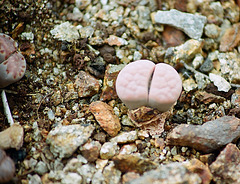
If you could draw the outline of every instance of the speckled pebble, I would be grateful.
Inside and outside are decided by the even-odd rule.
[[[69,42],[79,39],[80,36],[76,27],[74,26],[69,22],[62,22],[64,23],[55,26],[50,32],[54,37],[55,38],[60,40],[63,41],[65,40]]]
[[[217,25],[213,24],[207,24],[204,29],[204,31],[207,37],[208,36],[210,38],[217,38],[219,35],[221,30]]]
[[[137,133],[137,131],[133,131],[129,132],[123,132],[118,135],[110,140],[110,141],[118,144],[122,144],[126,143],[133,142],[138,138]]]
[[[86,142],[93,132],[95,128],[91,125],[90,124],[85,126],[79,125],[78,125],[58,126],[50,131],[47,137],[47,143],[51,144],[50,145],[50,149],[54,156],[62,158],[71,156],[77,148]]]
[[[117,143],[109,142],[107,142],[103,144],[100,151],[100,155],[101,159],[110,159],[115,155],[116,155],[119,149],[119,146],[118,148]]]
[[[196,56],[194,55],[201,53],[203,45],[204,45],[202,40],[198,40],[191,39],[185,42],[185,43],[181,45],[176,47],[172,47],[168,48],[166,52],[164,61],[168,63],[176,64],[177,63],[181,60],[185,61],[185,62],[190,60]]]
[[[151,14],[152,19],[153,23],[167,24],[178,28],[185,32],[188,36],[192,38],[197,39],[201,38],[203,31],[204,25],[207,21],[207,18],[204,16],[200,15],[196,15],[188,13],[184,13],[174,9],[169,10],[171,11],[158,11]]]
[[[217,183],[230,183],[235,184],[240,183],[240,152],[236,145],[230,143],[222,150],[215,161],[210,165],[210,169],[214,177],[213,176],[213,180]]]
[[[99,89],[100,89],[100,85],[98,80],[89,74],[84,71],[80,71],[74,83],[74,87],[76,88],[78,92],[78,96],[81,97],[87,97],[92,96],[97,93],[98,93]]]
[[[200,184],[202,180],[201,179],[197,174],[191,172],[181,163],[180,163],[174,162],[176,163],[171,163],[164,165],[162,165],[157,169],[146,172],[141,176],[138,178],[131,181],[130,180],[130,184],[144,184],[153,181],[157,183],[189,183]]]
[[[36,165],[34,169],[34,170],[37,174],[42,175],[48,172],[48,169],[46,163],[42,162],[44,161],[39,161]]]
[[[82,178],[79,174],[75,173],[68,172],[70,173],[67,173],[61,181],[62,184],[69,184],[69,183],[73,184],[77,184],[82,183]]]

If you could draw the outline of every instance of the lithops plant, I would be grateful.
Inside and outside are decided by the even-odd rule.
[[[171,66],[164,63],[160,63],[155,65],[152,61],[146,60],[139,60],[131,63],[127,65],[122,69],[117,78],[116,83],[116,91],[119,97],[126,105],[130,110],[138,108],[142,106],[149,106],[153,108],[157,108],[161,112],[167,111],[172,107],[179,97],[181,93],[182,89],[182,82],[180,77],[176,70]]]
[[[13,160],[9,157],[7,156],[4,150],[0,149],[0,183],[3,183],[8,182],[14,177],[15,171],[15,166]]]
[[[26,68],[26,62],[22,54],[17,50],[18,44],[9,36],[5,34],[1,33],[0,34],[0,88],[3,88],[21,79],[24,75]]]

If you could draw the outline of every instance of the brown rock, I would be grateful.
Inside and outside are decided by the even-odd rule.
[[[233,27],[230,28],[226,30],[224,34],[221,39],[220,44],[220,51],[223,52],[232,51],[234,47],[235,47],[239,44],[240,40],[240,23],[236,23],[238,24],[234,24]]]
[[[116,136],[121,128],[120,122],[118,117],[115,115],[113,110],[112,107],[103,102],[99,101],[97,101],[91,103],[89,109],[93,114],[95,117],[95,118],[102,128],[111,136]]]
[[[226,100],[224,99],[226,98],[224,98],[220,96],[215,95],[211,93],[208,93],[204,91],[197,91],[195,95],[196,99],[205,104],[214,103],[220,103]]]
[[[106,141],[106,134],[102,132],[100,132],[94,135],[94,139],[100,142],[101,143],[105,143]]]
[[[89,162],[93,162],[97,160],[100,154],[101,144],[97,141],[90,141],[92,142],[88,142],[81,147],[80,146],[80,150],[82,154]]]
[[[89,74],[83,71],[80,71],[74,84],[74,86],[78,91],[78,96],[81,97],[88,97],[93,95],[97,93],[99,93],[98,92],[100,88],[99,81]]]
[[[190,161],[186,163],[186,167],[192,172],[198,174],[202,180],[202,184],[208,184],[210,183],[212,179],[212,175],[208,167],[209,166],[204,165],[202,162],[197,159],[194,159],[190,160]]]
[[[173,27],[169,26],[165,26],[164,30],[162,34],[163,38],[166,43],[166,47],[168,48],[169,47],[173,47],[183,44],[185,41],[185,36],[183,32]]]
[[[106,68],[103,84],[102,92],[100,98],[103,101],[107,100],[116,99],[117,97],[116,89],[115,88],[115,84],[118,74],[120,71],[125,65],[115,65],[109,64]]]
[[[157,168],[157,164],[153,162],[148,159],[143,158],[137,155],[132,155],[123,154],[113,157],[113,159],[114,163],[116,168],[125,173],[126,172],[136,172],[142,174],[143,172]]]
[[[0,148],[6,150],[4,149],[14,148],[18,150],[22,147],[24,134],[24,131],[21,125],[14,123],[12,126],[1,132],[0,133]]]
[[[238,138],[240,138],[240,121],[238,118],[229,116],[225,116],[212,121],[207,122],[202,125],[189,125],[183,124],[178,126],[171,131],[168,135],[166,141],[168,145],[173,145],[188,146],[194,148],[199,151],[201,151],[205,153],[209,153],[218,149],[229,143],[237,141]]]
[[[215,162],[214,162],[210,165],[210,169],[213,175],[213,180],[218,184],[223,184],[221,183],[230,184],[239,184],[240,182],[240,152],[236,145],[230,143],[230,144],[227,145],[224,150],[220,153]]]
[[[183,12],[187,12],[187,8],[188,0],[176,0],[174,4],[174,8],[178,10]]]
[[[238,108],[234,108],[229,111],[228,116],[234,116],[238,118],[240,118],[240,107]]]

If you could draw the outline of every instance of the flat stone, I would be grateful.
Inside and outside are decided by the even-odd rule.
[[[174,9],[169,10],[171,11],[158,11],[151,14],[152,19],[153,23],[157,23],[170,25],[180,29],[181,30],[187,34],[190,38],[197,39],[201,38],[203,31],[204,25],[207,21],[207,18],[204,16],[191,14],[189,13],[184,13]]]
[[[170,163],[166,165],[162,165],[157,168],[157,169],[146,172],[141,176],[134,180],[130,181],[130,184],[137,184],[156,183],[161,183],[165,184],[170,183],[190,183],[199,184],[202,182],[200,177],[196,174],[189,171],[183,163],[179,163],[175,162],[176,163]]]
[[[209,153],[213,151],[217,150],[226,145],[229,143],[237,141],[238,138],[240,138],[240,121],[238,118],[230,116],[225,116],[215,120],[207,122],[202,125],[189,125],[183,124],[178,126],[171,131],[168,135],[166,141],[168,146],[169,145],[173,145],[188,146],[205,153]]]
[[[77,148],[85,143],[92,134],[95,128],[91,125],[85,125],[85,126],[75,124],[77,125],[59,126],[56,127],[50,131],[47,137],[46,142],[50,144],[50,150],[56,158],[57,157],[62,158],[69,157],[75,152]]]
[[[0,133],[0,148],[6,150],[4,149],[14,148],[18,150],[22,147],[24,134],[24,131],[22,126],[16,123],[14,123],[14,124],[5,130],[1,132]]]
[[[197,91],[195,94],[195,98],[201,102],[205,104],[217,103],[221,103],[225,101],[226,99],[220,96],[215,95],[211,93],[208,93],[204,91]]]
[[[95,95],[93,94],[97,94],[100,88],[99,81],[89,74],[84,71],[80,71],[74,84],[74,86],[77,90],[78,92],[78,96],[81,97],[89,97]]]
[[[95,118],[102,128],[111,136],[116,136],[121,128],[121,125],[118,117],[115,115],[113,110],[112,107],[105,103],[100,101],[96,101],[91,103],[89,108],[90,112],[92,112]]]
[[[112,142],[116,142],[118,144],[122,144],[126,143],[133,142],[138,138],[137,133],[137,131],[132,131],[130,132],[123,132],[118,135],[110,140]]]
[[[224,78],[219,75],[218,75],[211,73],[210,72],[209,77],[210,79],[218,89],[219,91],[228,92],[231,88],[231,87],[230,83],[225,80]]]
[[[142,173],[149,170],[154,169],[157,167],[157,164],[153,162],[148,159],[143,158],[137,155],[131,154],[132,155],[125,154],[121,154],[114,157],[113,158],[114,163],[116,168],[123,172],[133,172]]]
[[[213,179],[217,184],[224,183],[239,184],[240,182],[240,152],[238,148],[234,144],[230,143],[224,149],[219,155],[215,161],[210,165],[210,169],[213,175]]]

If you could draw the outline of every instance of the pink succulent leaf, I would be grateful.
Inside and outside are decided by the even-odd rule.
[[[17,51],[17,44],[12,38],[7,35],[0,33],[0,88],[3,88],[19,80],[23,77],[26,70],[26,62],[23,56],[20,52]]]
[[[12,38],[5,34],[1,33],[0,34],[0,63],[7,59],[9,56],[17,50],[17,46],[18,46],[17,44]]]
[[[179,98],[182,88],[182,82],[180,77],[176,70],[171,66],[164,63],[160,63],[156,65],[152,62],[148,60],[139,60],[129,64],[122,69],[117,78],[116,85],[116,90],[119,97],[128,108],[133,109],[138,108],[141,106],[149,106],[157,109],[162,112],[169,110],[177,100]]]

